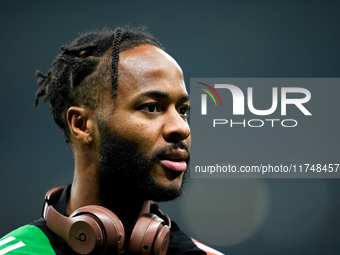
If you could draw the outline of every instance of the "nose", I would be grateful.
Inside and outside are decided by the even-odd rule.
[[[186,118],[179,114],[176,109],[171,109],[173,110],[169,110],[168,114],[167,114],[164,122],[163,131],[162,130],[164,139],[168,142],[173,142],[171,143],[178,142],[184,140],[190,136],[190,128]]]

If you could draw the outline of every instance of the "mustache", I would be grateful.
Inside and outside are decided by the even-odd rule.
[[[181,141],[164,147],[156,150],[151,159],[152,161],[153,162],[158,160],[164,156],[164,155],[170,151],[176,150],[177,149],[181,149],[185,150],[188,154],[188,156],[185,160],[186,163],[189,163],[190,159],[190,152],[189,147],[185,142]]]

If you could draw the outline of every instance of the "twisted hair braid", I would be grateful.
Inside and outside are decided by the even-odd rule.
[[[122,37],[122,31],[120,30],[118,30],[116,35],[116,39],[113,41],[112,54],[112,81],[113,93],[112,97],[115,97],[117,94],[117,88],[118,72],[118,68],[119,52],[119,48]]]

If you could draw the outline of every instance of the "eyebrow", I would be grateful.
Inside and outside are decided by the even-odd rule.
[[[142,93],[137,96],[137,99],[150,98],[162,98],[166,99],[171,97],[170,96],[168,93],[162,91],[158,91],[156,90],[154,91],[146,91]],[[190,95],[186,94],[184,94],[179,100],[186,101],[190,100]]]

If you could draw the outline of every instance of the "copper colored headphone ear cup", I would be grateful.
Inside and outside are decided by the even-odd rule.
[[[81,215],[77,216],[74,222],[71,226],[69,233],[69,237],[68,244],[70,248],[74,251],[79,254],[88,254],[94,251],[101,250],[104,242],[104,238],[102,229],[96,220],[89,215]]]
[[[154,246],[157,242],[157,247],[162,246],[156,239],[158,236],[160,230],[165,227],[169,229],[167,226],[164,226],[164,221],[157,216],[153,214],[148,213],[143,215],[138,219],[132,232],[131,237],[129,243],[128,250],[133,253],[138,254],[146,255],[153,254]],[[158,250],[162,250],[162,248],[157,248]]]
[[[165,225],[166,226],[163,226],[157,235],[156,239],[155,240],[153,251],[153,254],[158,255],[165,255],[167,252],[169,246],[170,238],[170,231],[169,227]]]
[[[70,233],[70,243],[72,238],[72,246],[69,246],[80,254],[87,254],[93,251],[100,254],[118,254],[121,250],[123,246],[125,237],[124,229],[122,224],[118,217],[112,212],[104,207],[92,205],[81,207],[70,215],[70,218],[73,218],[78,223],[71,226]],[[76,250],[82,251],[80,253]],[[88,235],[90,235],[88,239]]]

